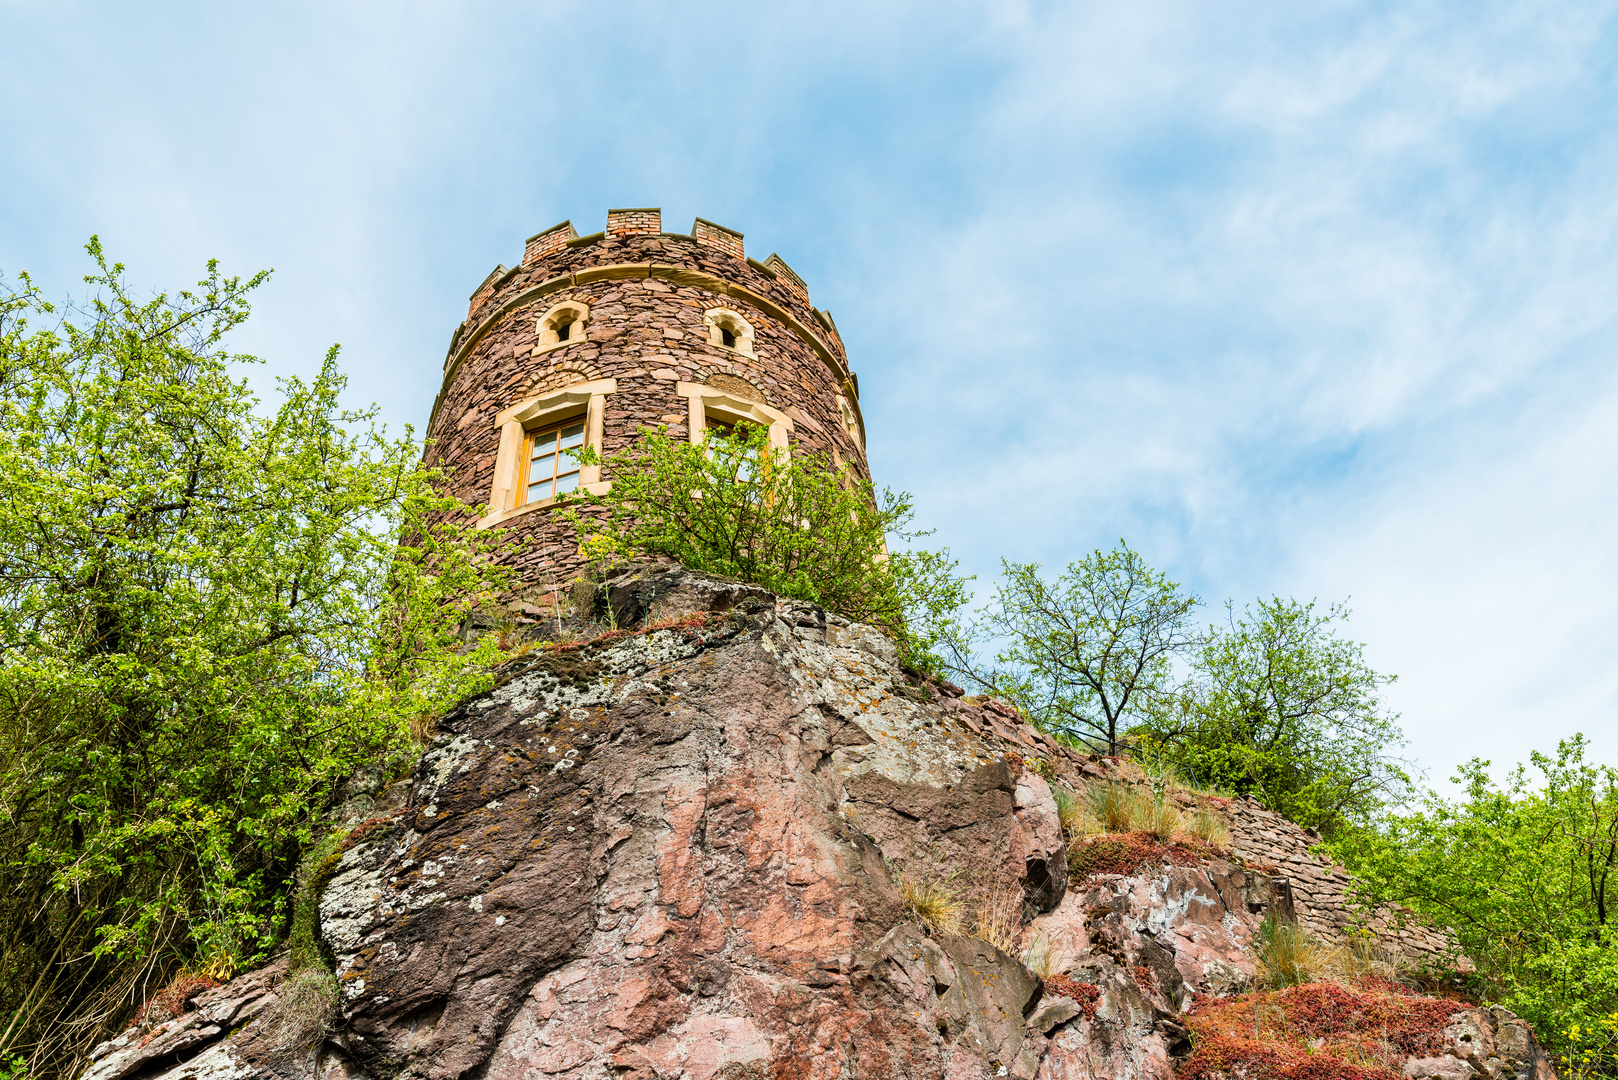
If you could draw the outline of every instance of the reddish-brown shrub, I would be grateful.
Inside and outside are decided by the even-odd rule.
[[[1220,852],[1211,845],[1190,836],[1178,835],[1167,841],[1157,840],[1148,833],[1139,831],[1123,834],[1106,834],[1075,842],[1070,849],[1069,858],[1070,875],[1080,879],[1109,874],[1131,875],[1166,865],[1185,866],[1198,865],[1220,857]]]
[[[216,979],[182,970],[178,975],[144,1002],[135,1015],[131,1026],[140,1026],[149,1021],[161,1023],[169,1018],[181,1016],[197,995],[223,984]]]
[[[1443,1046],[1442,1030],[1461,1004],[1417,994],[1383,979],[1365,979],[1356,985],[1313,983],[1274,992],[1256,993],[1211,1000],[1198,996],[1185,1017],[1196,1049],[1177,1072],[1178,1080],[1206,1080],[1239,1075],[1251,1080],[1398,1080],[1397,1059],[1431,1055]]]
[[[1079,982],[1066,975],[1054,975],[1044,979],[1044,991],[1047,996],[1060,996],[1070,998],[1080,1005],[1086,1020],[1094,1020],[1101,995],[1100,988],[1091,984]]]

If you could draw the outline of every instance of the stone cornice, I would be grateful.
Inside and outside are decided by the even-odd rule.
[[[626,263],[591,267],[553,277],[520,292],[502,302],[469,332],[457,333],[447,356],[441,388],[435,400],[424,432],[430,436],[446,391],[464,359],[490,330],[512,313],[562,289],[602,281],[654,278],[742,300],[790,329],[811,348],[836,376],[860,423],[862,448],[864,443],[864,427],[857,394],[846,366],[831,348],[801,320],[770,298],[713,274],[684,267],[651,263]]]

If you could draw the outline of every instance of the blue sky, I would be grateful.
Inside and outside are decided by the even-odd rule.
[[[1618,760],[1618,582],[1612,541],[1618,505],[1618,14],[1613,3],[1217,3],[418,4],[134,5],[0,2],[0,273],[26,269],[58,295],[76,286],[91,232],[153,287],[192,281],[209,256],[236,272],[276,268],[237,347],[268,359],[257,378],[313,371],[328,344],[341,341],[355,403],[375,401],[393,425],[425,422],[448,340],[472,289],[531,234],[565,217],[594,232],[611,206],[661,205],[670,230],[699,215],[746,232],[750,254],[781,253],[835,316],[857,368],[877,479],[915,493],[922,520],[986,581],[1002,556],[1057,566],[1121,536],[1211,603],[1273,593],[1349,603],[1373,664],[1402,677],[1390,691],[1419,761],[1437,780],[1473,754],[1511,763],[1580,729]]]

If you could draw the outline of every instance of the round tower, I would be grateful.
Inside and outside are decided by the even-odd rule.
[[[609,209],[605,231],[582,236],[566,221],[529,238],[518,267],[498,266],[472,294],[467,320],[454,331],[428,427],[427,463],[444,468],[456,497],[488,508],[478,526],[513,530],[524,540],[513,557],[525,592],[542,594],[574,578],[584,563],[570,525],[551,512],[558,493],[579,489],[603,493],[613,481],[598,468],[580,468],[566,451],[591,444],[608,456],[633,440],[641,427],[664,426],[671,436],[698,441],[706,429],[746,422],[766,427],[775,445],[817,451],[869,479],[857,381],[830,313],[813,308],[805,282],[775,253],[761,262],[745,256],[742,234],[698,217],[690,235],[661,232],[659,209]]]

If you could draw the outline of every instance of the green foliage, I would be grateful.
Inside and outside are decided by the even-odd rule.
[[[1452,927],[1462,951],[1476,964],[1480,991],[1529,1019],[1542,1039],[1565,1056],[1581,1052],[1571,1030],[1595,1033],[1618,1008],[1618,938],[1612,925],[1618,885],[1618,769],[1585,763],[1586,743],[1582,736],[1560,743],[1555,760],[1537,753],[1530,758],[1541,783],[1531,783],[1527,769],[1519,765],[1503,787],[1492,782],[1485,761],[1473,760],[1453,778],[1463,794],[1452,800],[1430,792],[1415,812],[1386,816],[1373,827],[1344,834],[1332,850],[1353,871],[1366,902],[1395,901],[1405,904],[1440,925]],[[1594,1075],[1618,1076],[1609,1051],[1605,1059],[1593,1059]]]
[[[1618,1011],[1600,1018],[1592,1024],[1572,1024],[1562,1033],[1567,1049],[1557,1057],[1562,1080],[1595,1080],[1599,1077],[1618,1076]]]
[[[692,569],[760,585],[779,595],[809,601],[850,619],[879,626],[899,642],[906,662],[930,670],[938,663],[931,650],[948,615],[964,600],[964,586],[946,552],[887,551],[887,539],[911,540],[923,534],[905,530],[913,512],[909,495],[878,489],[850,471],[837,469],[821,455],[799,449],[789,454],[770,445],[766,429],[742,426],[734,434],[711,434],[700,446],[669,438],[662,430],[646,431],[630,446],[603,459],[591,447],[581,453],[584,464],[603,464],[613,483],[608,494],[573,498],[570,513],[584,551],[598,562],[641,554],[665,555]]]
[[[1145,755],[1168,763],[1199,784],[1256,796],[1268,807],[1305,826],[1330,830],[1347,821],[1364,821],[1388,800],[1408,795],[1410,780],[1389,754],[1403,742],[1396,718],[1385,713],[1378,690],[1393,679],[1380,676],[1363,661],[1363,645],[1338,637],[1332,625],[1347,619],[1346,609],[1336,605],[1320,613],[1314,604],[1275,597],[1237,615],[1227,603],[1227,625],[1207,635],[1192,655],[1191,675],[1174,694],[1159,694],[1150,718],[1134,731]]]
[[[962,658],[967,649],[956,647],[952,667],[967,679],[1007,698],[1044,730],[1071,735],[1115,755],[1124,746],[1126,728],[1146,715],[1172,686],[1174,656],[1196,641],[1190,617],[1198,603],[1121,541],[1112,552],[1097,551],[1071,565],[1053,581],[1041,576],[1039,564],[1003,562],[1003,578],[981,627],[959,633],[956,642],[989,635],[1006,643],[992,672],[980,673]]]
[[[0,823],[0,1054],[27,1053],[36,1075],[73,1071],[83,1052],[183,965],[205,961],[222,970],[258,960],[284,934],[291,871],[337,786],[362,763],[403,764],[413,752],[404,717],[444,706],[487,683],[492,644],[462,654],[459,629],[467,610],[502,586],[458,504],[436,495],[411,438],[388,440],[369,412],[344,412],[334,349],[313,381],[284,380],[277,406],[265,411],[229,368],[250,358],[225,353],[222,339],[248,316],[247,293],[262,280],[222,277],[213,263],[197,290],[138,301],[92,240],[94,298],[60,316],[25,276],[0,296]]]

